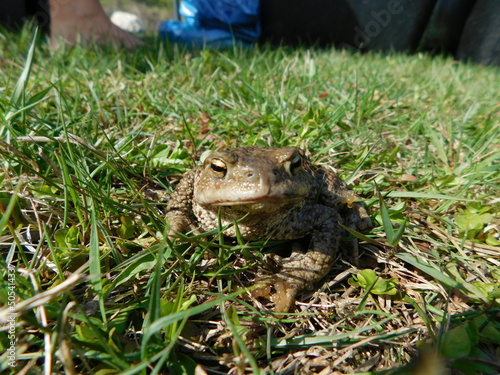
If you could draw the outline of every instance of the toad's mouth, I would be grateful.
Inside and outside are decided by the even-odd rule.
[[[218,206],[223,207],[240,206],[263,205],[261,206],[276,205],[287,205],[299,202],[303,200],[304,196],[300,195],[296,195],[278,196],[265,195],[260,197],[243,199],[227,200],[216,200],[209,202],[204,203],[204,206]]]
[[[232,189],[222,186],[218,188],[204,189],[203,186],[194,189],[193,200],[198,204],[206,208],[213,207],[240,207],[241,210],[252,210],[254,206],[261,207],[268,207],[273,206],[277,207],[288,206],[291,204],[296,204],[306,199],[310,191],[309,186],[302,184],[294,183],[292,184],[283,184],[277,188],[270,187],[269,184],[260,184],[256,186],[253,185]]]

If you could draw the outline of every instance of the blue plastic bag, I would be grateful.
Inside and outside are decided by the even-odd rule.
[[[185,0],[180,3],[178,12],[184,19],[183,21],[171,20],[161,23],[159,32],[161,37],[166,37],[175,43],[181,43],[192,46],[201,47],[230,47],[237,41],[244,44],[256,42],[260,35],[259,6],[259,0]]]

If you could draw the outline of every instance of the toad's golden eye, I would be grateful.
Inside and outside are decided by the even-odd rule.
[[[225,177],[225,176],[227,172],[227,166],[225,162],[221,159],[215,158],[211,160],[210,167],[216,177],[221,178]]]
[[[303,165],[303,161],[302,157],[299,153],[295,153],[290,163],[290,171],[293,175],[297,173],[301,170]]]

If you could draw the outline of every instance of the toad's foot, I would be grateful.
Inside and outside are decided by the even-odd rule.
[[[306,253],[295,253],[289,258],[282,259],[282,268],[279,273],[262,282],[252,293],[254,298],[262,297],[270,299],[274,304],[273,310],[276,312],[285,313],[289,311],[294,303],[296,295],[303,290],[310,288],[312,284],[318,281],[327,273],[330,268],[333,254],[314,251],[310,251]]]
[[[280,313],[284,313],[289,311],[295,301],[295,298],[298,292],[297,285],[291,284],[284,280],[279,280],[275,278],[271,278],[262,282],[257,288],[253,290],[251,294],[253,298],[265,298],[271,300],[274,304],[273,311]],[[271,290],[274,289],[274,292]]]

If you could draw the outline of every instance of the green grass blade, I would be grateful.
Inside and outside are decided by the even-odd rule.
[[[25,105],[25,99],[26,87],[29,80],[30,73],[32,69],[33,59],[34,53],[39,32],[37,27],[36,29],[33,38],[27,53],[26,62],[22,72],[17,82],[15,87],[10,101],[11,109],[6,113],[5,120],[8,121],[14,117],[17,113],[17,110]],[[23,118],[22,122],[24,123],[25,119]]]
[[[448,276],[436,265],[425,263],[419,258],[411,254],[407,253],[399,253],[395,255],[400,259],[408,263],[426,273],[447,287],[451,287],[459,289],[463,291],[464,289],[462,284],[454,280]]]
[[[167,246],[166,239],[159,244],[156,259],[156,265],[151,276],[152,283],[150,284],[149,293],[149,298],[148,311],[144,320],[143,326],[144,338],[141,348],[141,356],[144,361],[147,357],[147,350],[149,341],[151,337],[159,333],[151,330],[152,323],[158,320],[161,315],[161,278],[164,261],[164,256]],[[167,233],[165,230],[164,238],[167,238]]]
[[[113,286],[112,290],[121,284],[124,283],[142,271],[154,268],[155,265],[159,262],[157,257],[153,254],[149,252],[146,252],[139,254],[132,259],[133,261],[129,260],[125,265],[121,263],[120,267],[125,267],[113,281]]]
[[[162,317],[151,323],[147,332],[144,332],[144,340],[148,341],[152,336],[157,333],[165,327],[183,320],[184,319],[191,316],[196,315],[213,308],[223,301],[231,300],[241,294],[245,292],[245,290],[239,290],[239,291],[226,295],[222,295],[207,302],[191,308],[166,316]]]
[[[0,235],[2,235],[11,217],[13,211],[15,207],[18,200],[18,195],[21,189],[22,185],[21,181],[20,183],[18,183],[14,191],[4,212],[0,212],[1,216],[0,221]]]
[[[101,267],[98,226],[97,223],[97,213],[94,204],[92,204],[90,212],[90,233],[89,256],[89,268],[91,281],[93,285],[94,290],[98,297],[101,316],[103,322],[107,322],[106,312],[104,304],[104,297],[102,287],[102,274]]]
[[[385,318],[378,322],[361,327],[348,332],[345,332],[334,335],[321,336],[319,335],[307,335],[293,338],[277,339],[273,339],[272,343],[276,348],[280,348],[301,346],[322,345],[322,346],[331,345],[342,340],[358,336],[367,331],[377,328],[390,321],[395,317],[390,315],[389,317]]]
[[[225,321],[229,328],[232,333],[232,336],[237,344],[239,349],[243,354],[245,358],[249,363],[252,369],[253,373],[257,375],[263,373],[260,369],[254,356],[249,349],[246,344],[245,340],[240,333],[245,330],[241,325],[239,321],[237,311],[232,307],[231,307],[225,311]]]
[[[403,222],[399,227],[396,233],[394,233],[394,235],[392,244],[395,248],[402,238],[405,232],[406,227],[408,222],[408,217],[405,217]]]
[[[390,218],[389,212],[383,198],[381,193],[377,189],[377,196],[378,194],[381,215],[383,227],[386,235],[387,241],[393,246],[395,246],[394,243],[395,234],[392,222]]]
[[[398,191],[392,191],[384,195],[387,197],[400,198],[405,198],[428,199],[433,199],[448,200],[455,201],[474,202],[478,202],[481,200],[466,198],[462,198],[457,196],[453,196],[436,193],[431,193]]]
[[[42,102],[50,97],[46,94],[53,88],[49,87],[49,88],[45,89],[31,97],[25,105],[24,103],[25,97],[20,101],[24,102],[18,105],[15,110],[11,110],[7,113],[6,118],[7,121],[15,117],[19,114],[28,112],[29,110],[38,106]]]

